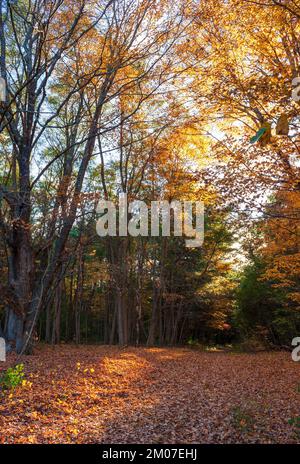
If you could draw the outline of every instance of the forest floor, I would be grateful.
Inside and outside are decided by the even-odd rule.
[[[99,346],[85,346],[79,347],[62,345],[54,348],[43,346],[37,347],[34,355],[21,358],[26,375],[26,381],[16,389],[0,393],[0,443],[162,443],[167,444],[210,443],[295,443],[300,441],[300,432],[289,424],[289,420],[300,415],[300,376],[299,363],[293,362],[289,353],[238,354],[234,353],[204,353],[186,349],[166,348],[127,348],[123,350],[115,347]],[[13,364],[15,358],[12,354],[5,364],[1,363],[1,370]]]

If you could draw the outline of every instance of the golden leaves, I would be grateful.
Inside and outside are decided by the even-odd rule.
[[[277,201],[271,211],[271,218],[267,220],[263,228],[265,237],[265,246],[262,251],[267,263],[267,267],[264,278],[273,281],[274,287],[286,289],[287,295],[290,301],[294,303],[291,307],[295,309],[295,305],[300,309],[300,289],[298,284],[300,276],[300,224],[299,220],[300,208],[300,191],[283,191],[277,193]]]

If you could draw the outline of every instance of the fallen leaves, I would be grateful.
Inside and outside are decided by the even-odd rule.
[[[2,395],[0,407],[0,443],[229,443],[295,443],[300,440],[290,419],[299,415],[300,397],[297,387],[299,383],[299,365],[291,360],[288,353],[260,353],[255,355],[224,353],[204,353],[185,349],[131,348],[122,351],[116,347],[86,346],[82,347],[66,346],[52,348],[43,346],[38,348],[34,356],[24,357],[26,380],[20,388]],[[14,357],[10,356],[6,365],[12,365]]]

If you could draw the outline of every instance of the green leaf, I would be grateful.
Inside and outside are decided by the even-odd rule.
[[[261,138],[267,130],[267,128],[263,127],[265,128],[261,128],[257,131],[256,135],[251,138],[250,141],[251,144],[255,143],[261,139]]]

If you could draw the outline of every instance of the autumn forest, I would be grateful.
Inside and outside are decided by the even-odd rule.
[[[297,346],[300,342],[300,1],[285,0],[0,0],[0,336],[3,340],[4,357],[0,362],[0,443],[155,443],[298,443],[300,438],[300,383]],[[129,201],[150,207],[156,202],[169,204],[170,234],[162,233],[163,214],[158,212],[158,234],[142,233],[141,220],[134,234],[121,233],[120,211],[115,209],[115,235],[108,221],[102,237],[96,224],[103,215],[98,202],[116,206],[124,193]],[[187,246],[186,236],[176,233],[176,205],[202,204],[203,240],[200,246]],[[186,220],[180,208],[179,222]]]

